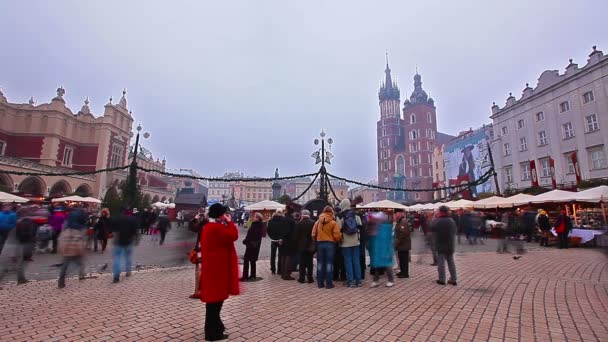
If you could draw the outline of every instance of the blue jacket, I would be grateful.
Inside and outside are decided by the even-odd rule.
[[[5,212],[7,211],[3,211],[1,212],[0,213],[0,230],[2,231],[6,231],[11,230],[16,227],[17,218],[17,214],[11,211]]]
[[[378,225],[376,234],[370,237],[369,248],[371,263],[371,267],[377,268],[390,267],[393,265],[393,247],[392,224],[387,222]]]

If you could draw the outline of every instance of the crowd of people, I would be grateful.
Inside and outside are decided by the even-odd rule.
[[[113,258],[113,282],[119,282],[121,270],[129,277],[131,273],[133,248],[138,242],[141,235],[160,235],[159,244],[163,244],[171,224],[165,212],[146,209],[140,212],[122,207],[117,213],[111,214],[109,209],[86,206],[76,203],[56,203],[49,205],[17,205],[4,203],[0,215],[0,281],[12,272],[16,274],[18,284],[27,283],[26,270],[26,263],[32,261],[35,253],[61,254],[62,260],[59,266],[58,287],[63,289],[68,269],[72,265],[77,266],[79,279],[85,279],[85,257],[87,253],[96,252],[105,253],[110,238],[113,242],[112,252]],[[124,268],[120,265],[124,259]]]

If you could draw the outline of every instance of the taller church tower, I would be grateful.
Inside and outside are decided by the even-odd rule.
[[[400,113],[400,91],[396,83],[392,80],[387,53],[386,60],[385,77],[380,87],[378,94],[380,110],[380,119],[377,123],[377,147],[378,169],[378,182],[380,186],[403,188],[405,184],[405,177],[406,175],[404,151],[405,153],[405,140],[403,126]],[[406,199],[404,192],[388,192],[386,195],[387,199],[398,201],[405,201]]]

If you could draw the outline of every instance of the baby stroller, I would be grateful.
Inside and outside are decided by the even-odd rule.
[[[42,224],[38,229],[36,237],[37,243],[37,248],[36,248],[38,253],[48,253],[52,251],[52,249],[49,245],[49,243],[52,239],[52,227],[47,224]]]

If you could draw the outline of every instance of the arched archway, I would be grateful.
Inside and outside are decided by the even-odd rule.
[[[49,197],[55,197],[53,198],[63,197],[67,194],[72,192],[72,191],[71,187],[67,181],[63,180],[58,180],[60,181],[55,182],[50,189],[49,193]]]
[[[19,184],[18,189],[21,193],[34,196],[43,196],[45,192],[46,186],[44,182],[40,177],[31,176],[26,178]]]
[[[168,199],[169,203],[173,203],[173,201],[174,203],[173,198],[170,198]]]
[[[163,196],[160,201],[164,203],[166,200],[167,199],[166,196]]]
[[[92,191],[91,187],[87,184],[85,184],[83,183],[76,188],[75,192],[78,196],[87,197],[91,196],[92,195]]]
[[[402,155],[398,155],[395,160],[395,168],[396,174],[403,176],[405,175],[405,160],[403,156]]]
[[[155,203],[159,201],[159,197],[160,196],[156,195],[152,198],[152,202],[150,203]]]
[[[13,192],[14,188],[14,183],[10,176],[6,174],[0,174],[0,191],[11,193],[9,192]]]

